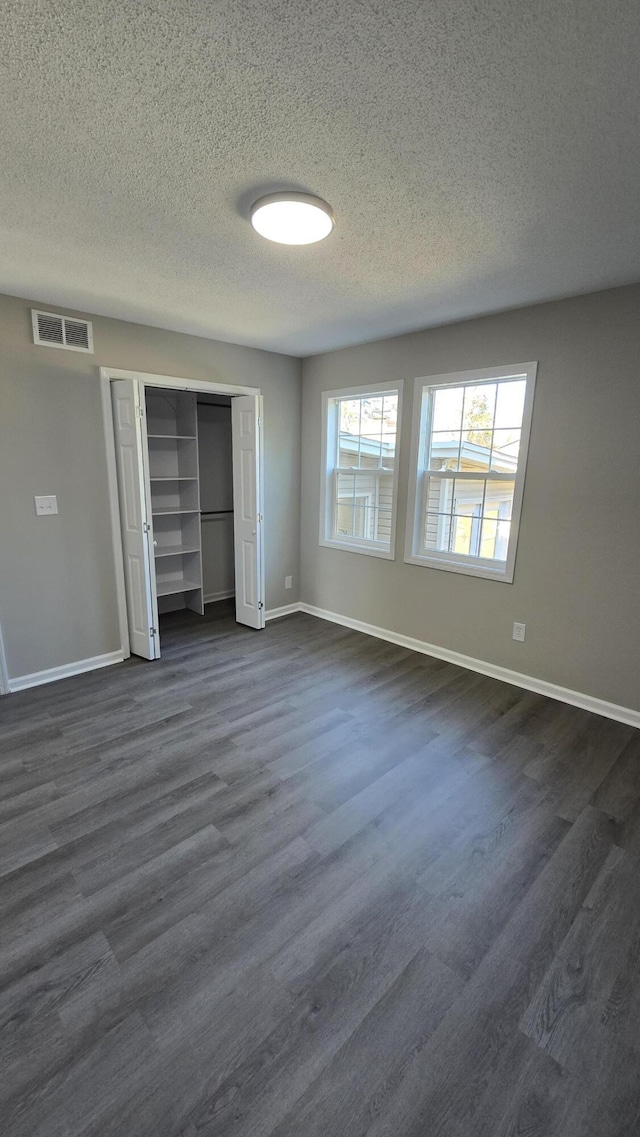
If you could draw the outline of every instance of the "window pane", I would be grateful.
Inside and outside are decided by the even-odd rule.
[[[453,516],[452,543],[452,548],[454,552],[462,555],[469,555],[471,551],[471,543],[473,531],[473,520],[471,516],[465,517]]]
[[[396,435],[385,432],[382,436],[382,445],[381,449],[382,461],[381,463],[384,468],[393,469],[395,464]]]
[[[434,394],[433,407],[433,417],[431,425],[432,431],[460,431],[462,423],[462,416],[464,388],[460,386],[437,389]]]
[[[355,492],[356,478],[356,474],[343,474],[341,473],[337,475],[337,498],[341,500],[353,499]]]
[[[379,440],[382,432],[382,414],[383,402],[382,397],[373,397],[361,399],[362,408],[361,429],[361,435],[370,439]]]
[[[507,521],[499,521],[497,525],[497,534],[494,558],[498,560],[506,561],[511,527],[511,523]]]
[[[340,426],[338,452],[338,465],[344,467],[365,468],[393,467],[393,459],[395,455],[398,399],[397,395],[385,395],[339,400],[339,418]]]
[[[440,513],[451,513],[453,502],[453,480],[449,478],[441,478],[430,476],[428,480],[427,490],[426,507],[427,512]]]
[[[371,472],[364,469],[351,473],[337,473],[336,478],[336,501],[335,505],[333,535],[370,542],[375,541],[389,548],[391,535],[393,488],[394,480],[393,474],[380,474],[377,469]]]
[[[507,556],[510,527],[510,522],[497,520],[485,517],[482,522],[482,532],[480,552],[480,557],[505,561]]]
[[[485,480],[471,480],[455,478],[454,482],[453,501],[453,513],[460,515],[464,515],[476,513],[481,516],[484,496]]]
[[[483,512],[484,516],[495,516],[500,520],[511,520],[515,481],[498,481],[488,480],[486,486],[486,494]]]
[[[464,398],[463,429],[470,432],[473,441],[484,446],[491,446],[491,431],[493,427],[496,398],[496,384],[480,384],[478,385],[469,385],[464,388]]]
[[[489,431],[485,432],[488,438],[488,442],[478,442],[478,431],[467,431],[462,433],[462,440],[460,470],[480,470],[485,471],[489,469],[491,450],[491,437],[493,432]]]
[[[383,432],[391,432],[395,435],[397,428],[397,419],[398,399],[397,395],[385,395],[383,398]]]
[[[378,542],[388,545],[390,544],[391,532],[392,512],[390,508],[379,508],[372,511],[372,539]]]
[[[337,473],[337,497],[340,498],[366,495],[369,504],[376,504],[375,498],[377,494],[379,485],[386,486],[393,483],[393,474],[380,475],[376,469],[369,471],[365,469],[357,470],[352,473]]]
[[[369,531],[372,526],[372,510],[366,498],[356,496],[354,499],[338,499],[336,507],[336,533],[340,535],[347,535],[362,538],[369,538]]]
[[[341,431],[339,436],[338,465],[344,468],[358,468],[360,464],[361,438],[359,434]]]
[[[492,469],[503,472],[516,471],[520,445],[520,430],[514,429],[501,429],[494,431],[493,451],[491,462]]]
[[[334,526],[334,531],[335,535],[343,536],[352,535],[353,531],[353,510],[351,506],[339,500],[336,506],[336,512]]]
[[[495,559],[495,552],[496,546],[498,521],[485,517],[482,522],[482,530],[480,556],[484,558]]]
[[[347,400],[340,400],[340,431],[346,431],[358,435],[360,432],[360,411],[361,401],[358,399],[349,399]]]
[[[447,431],[432,432],[429,462],[429,468],[433,470],[443,469],[448,470],[457,470],[461,438],[461,432]]]
[[[394,481],[393,474],[381,474],[377,480],[377,498],[374,494],[374,501],[380,509],[386,509],[391,511],[393,500],[393,489]]]
[[[349,502],[339,500],[336,507],[335,533],[339,536],[344,536],[364,538],[366,534],[366,510],[358,507]]]
[[[432,512],[428,512],[426,516],[424,538],[424,548],[428,551],[440,551],[445,552],[449,551],[452,520],[451,515]]]
[[[499,382],[495,419],[495,428],[520,428],[522,423],[526,385],[526,380]]]

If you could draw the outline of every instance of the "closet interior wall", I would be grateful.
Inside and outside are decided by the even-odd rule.
[[[232,430],[231,423],[231,398],[223,396],[213,396],[205,399],[198,397],[197,412],[201,521],[201,542],[204,602],[209,603],[235,596]]]

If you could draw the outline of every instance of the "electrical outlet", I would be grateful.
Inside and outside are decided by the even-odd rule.
[[[286,576],[285,579],[285,589],[291,589],[292,587],[292,576]]]
[[[35,496],[34,499],[36,515],[40,516],[51,515],[58,515],[57,497],[54,495],[46,496]]]
[[[526,624],[524,623],[514,622],[513,627],[513,640],[520,642],[525,642]]]

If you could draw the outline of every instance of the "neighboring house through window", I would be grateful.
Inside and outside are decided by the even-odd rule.
[[[407,541],[405,561],[508,582],[513,577],[536,369],[535,363],[420,379],[416,384]]]
[[[396,465],[396,444],[400,409],[401,387],[397,384],[392,386],[380,385],[324,393],[323,398],[323,471],[320,544],[390,558],[394,556],[397,470]]]

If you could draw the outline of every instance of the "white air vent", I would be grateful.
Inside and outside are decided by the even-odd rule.
[[[91,322],[74,319],[53,313],[32,310],[32,321],[34,344],[84,352],[93,353],[93,347],[92,326]]]

